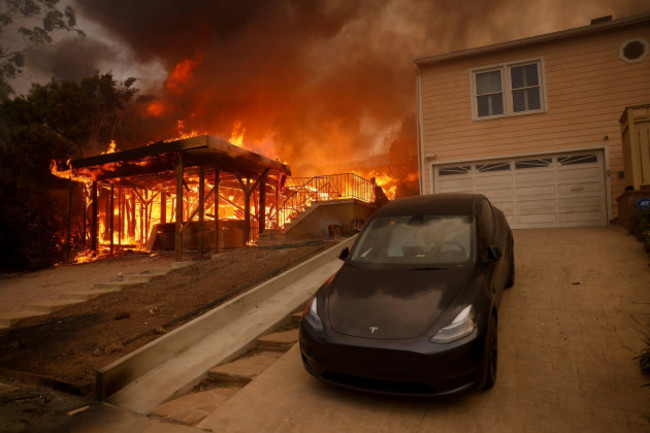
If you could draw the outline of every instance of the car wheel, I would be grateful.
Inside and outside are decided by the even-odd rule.
[[[496,318],[492,315],[490,315],[486,339],[483,367],[483,383],[481,389],[484,390],[488,390],[492,388],[496,382],[497,372],[498,351],[497,328]]]
[[[515,267],[514,250],[513,245],[511,242],[510,253],[510,267],[509,272],[508,279],[505,285],[505,288],[510,288],[514,285],[515,281]]]

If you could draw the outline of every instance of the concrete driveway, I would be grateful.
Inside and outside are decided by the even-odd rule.
[[[491,391],[442,400],[390,398],[348,391],[325,385],[308,375],[301,366],[297,345],[265,372],[196,427],[217,432],[505,432],[650,432],[650,387],[641,388],[650,379],[641,375],[635,357],[643,347],[642,328],[650,332],[650,270],[647,257],[638,242],[618,227],[601,228],[525,230],[515,232],[517,281],[514,287],[505,293],[499,316],[499,368],[497,384]]]

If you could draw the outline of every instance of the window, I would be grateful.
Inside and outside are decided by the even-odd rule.
[[[506,116],[544,111],[544,98],[542,60],[500,65],[494,67],[477,69],[471,71],[473,99],[473,118],[477,119]]]

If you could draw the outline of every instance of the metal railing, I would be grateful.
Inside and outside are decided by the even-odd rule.
[[[283,227],[315,201],[327,201],[341,199],[355,199],[366,202],[373,202],[375,198],[375,184],[368,180],[354,173],[337,174],[311,177],[294,177],[288,178],[284,186],[285,198],[279,208],[279,225]]]

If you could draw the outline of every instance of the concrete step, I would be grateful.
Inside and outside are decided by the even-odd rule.
[[[154,409],[151,415],[161,418],[165,421],[194,426],[218,408],[241,388],[237,386],[232,386],[228,387],[218,387],[203,391],[186,395],[177,399],[166,402]]]
[[[208,371],[208,379],[224,383],[245,385],[261,373],[278,359],[282,354],[278,352],[261,352],[250,357],[244,358],[240,358],[232,362],[213,368]]]
[[[174,270],[171,266],[167,267],[160,267],[152,268],[148,270],[141,273],[142,274],[147,275],[158,276],[167,274]]]
[[[95,290],[112,289],[115,291],[121,290],[128,287],[136,287],[145,284],[141,282],[117,281],[112,282],[95,283],[92,288]]]
[[[86,301],[97,297],[103,294],[108,293],[119,291],[119,289],[92,289],[88,290],[63,293],[59,295],[60,299],[76,300],[81,301]]]
[[[141,274],[129,274],[131,275],[127,275],[123,276],[122,281],[125,282],[146,283],[150,281],[153,277],[153,275]]]
[[[170,266],[171,266],[172,269],[177,269],[186,267],[194,264],[197,262],[189,261],[185,261],[181,262],[172,262]]]
[[[23,308],[29,311],[37,311],[45,313],[51,313],[62,309],[75,304],[83,302],[82,300],[64,299],[52,299],[50,300],[44,300],[26,304]]]
[[[30,317],[34,317],[48,314],[42,311],[18,310],[16,311],[12,311],[0,313],[0,329],[4,329],[8,328],[12,326],[19,321]]]
[[[288,351],[298,340],[298,329],[291,329],[291,330],[272,333],[257,339],[258,348],[265,351],[284,352]]]

